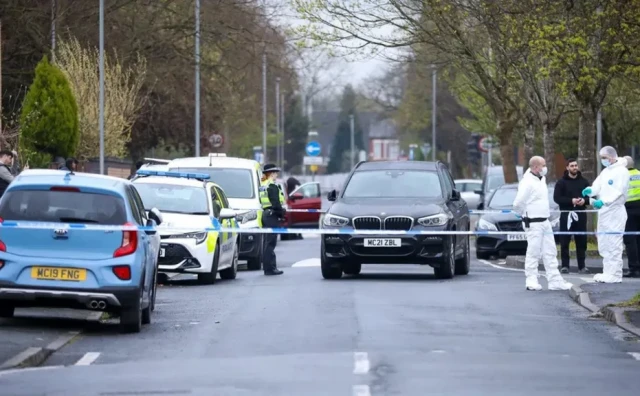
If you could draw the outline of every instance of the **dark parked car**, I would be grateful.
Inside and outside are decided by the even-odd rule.
[[[339,194],[335,190],[328,193],[328,200],[334,202],[321,222],[321,229],[345,229],[356,233],[352,234],[323,234],[321,241],[321,266],[323,277],[327,279],[338,279],[344,274],[355,275],[360,273],[362,264],[398,264],[407,263],[433,266],[437,278],[445,279],[468,274],[470,264],[469,235],[385,235],[383,231],[390,230],[468,231],[470,224],[467,205],[455,188],[453,180],[446,165],[440,162],[408,161],[376,161],[359,163],[352,170]],[[371,235],[356,234],[360,230],[380,230],[381,234]]]
[[[492,235],[478,235],[476,238],[476,257],[479,259],[488,259],[495,255],[504,258],[508,256],[521,255],[526,255],[527,243],[524,234],[494,234]],[[476,227],[477,231],[503,231],[524,232],[523,223],[512,213],[489,213],[481,216],[478,221]],[[485,210],[512,210],[514,201],[517,193],[518,183],[504,185],[495,190],[490,197],[487,206]],[[558,206],[553,199],[554,184],[548,184],[549,196],[550,210],[558,210]],[[552,212],[550,218],[554,233],[559,230],[559,212]],[[556,243],[558,243],[558,235],[555,235]]]
[[[477,208],[479,210],[484,210],[485,204],[491,196],[492,193],[498,188],[505,184],[504,171],[502,166],[492,166],[487,168],[482,181],[482,186],[480,190],[475,190],[476,194],[480,195],[480,201]],[[518,176],[518,180],[522,179],[524,170],[522,166],[516,166],[516,171]]]

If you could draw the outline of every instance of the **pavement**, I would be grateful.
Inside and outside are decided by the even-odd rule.
[[[83,319],[46,321],[39,318],[0,321],[0,337],[12,343],[1,358],[22,349],[44,344],[70,330],[80,333],[36,367],[0,371],[0,395],[102,395],[411,395],[440,394],[463,395],[603,395],[637,395],[640,388],[640,339],[570,300],[568,292],[554,291],[526,292],[522,270],[507,267],[496,262],[472,259],[471,274],[448,280],[436,280],[430,267],[405,265],[364,265],[362,275],[331,281],[322,279],[319,266],[320,238],[307,236],[303,240],[279,241],[276,250],[279,267],[285,271],[283,276],[267,277],[260,272],[240,271],[236,280],[202,286],[182,274],[160,289],[152,323],[137,334],[119,334],[116,325]]]

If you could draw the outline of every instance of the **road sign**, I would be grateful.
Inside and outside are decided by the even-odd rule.
[[[485,136],[480,139],[478,143],[478,149],[481,151],[486,153],[489,152],[490,148],[495,147],[496,147],[497,143],[492,137],[489,137]]]
[[[312,156],[304,156],[303,159],[303,165],[322,165],[323,163],[323,159],[322,157]]]
[[[260,146],[255,146],[253,147],[254,155],[254,160],[260,163],[261,164],[263,164],[264,158],[263,159],[262,147]]]
[[[224,139],[222,135],[216,134],[212,134],[208,139],[209,142],[214,148],[218,148],[222,146],[224,142]]]
[[[315,157],[320,155],[321,147],[320,143],[316,141],[311,141],[306,145],[306,149],[305,149],[308,156],[313,156]]]
[[[318,168],[318,166],[316,165],[311,165],[310,167],[310,171],[313,172],[317,172]]]

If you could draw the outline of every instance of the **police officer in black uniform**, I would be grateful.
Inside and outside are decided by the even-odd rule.
[[[260,187],[260,199],[263,210],[262,221],[263,228],[278,228],[285,217],[285,211],[281,203],[281,192],[275,180],[280,170],[275,164],[264,164],[263,172],[267,177]],[[284,273],[276,267],[276,256],[274,250],[277,242],[278,234],[272,233],[270,234],[264,234],[264,243],[263,268],[265,275],[280,275]]]

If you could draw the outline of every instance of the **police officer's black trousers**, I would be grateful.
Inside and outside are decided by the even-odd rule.
[[[624,241],[627,254],[629,270],[632,271],[640,271],[640,259],[639,255],[640,249],[640,235],[624,235],[623,239]],[[627,219],[625,231],[630,232],[636,232],[640,231],[640,213],[628,210],[627,213],[628,217]]]
[[[264,239],[263,262],[263,269],[265,273],[277,271],[276,256],[274,251],[277,243],[278,234],[274,233],[270,233],[268,234],[263,234]],[[264,228],[277,228],[281,226],[277,215],[273,214],[273,212],[269,210],[264,210],[262,221]]]
[[[559,237],[561,248],[561,267],[570,268],[570,252],[569,248],[572,237],[574,238],[576,247],[576,256],[579,269],[585,268],[585,264],[587,245],[587,234],[561,234]],[[568,212],[562,212],[560,216],[560,231],[563,232],[569,231],[582,232],[586,232],[587,228],[587,221],[586,214],[576,211],[578,214],[578,220],[571,223],[571,228],[567,229]]]

